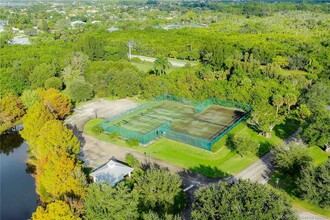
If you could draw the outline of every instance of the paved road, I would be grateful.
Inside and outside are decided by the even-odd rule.
[[[270,173],[271,174],[273,170],[273,166],[271,162],[271,158],[272,158],[270,153],[267,153],[257,161],[230,179],[230,181],[236,181],[240,179],[244,180],[249,179],[254,182],[257,182],[262,184],[266,184],[269,178]]]
[[[175,61],[169,60],[169,62],[173,65],[171,66],[178,67],[183,67],[188,63],[190,62],[182,61]],[[157,59],[155,58],[149,57],[137,55],[132,55],[132,58],[136,57],[142,60],[142,61],[153,62]],[[190,63],[192,67],[193,66],[197,64],[194,63]]]
[[[272,162],[272,157],[271,153],[267,153],[257,161],[236,175],[230,180],[235,181],[239,179],[249,179],[252,181],[257,182],[262,184],[266,184],[268,182],[270,174],[271,174],[274,169]],[[300,131],[298,130],[295,132],[284,141],[288,143],[293,140],[294,140],[296,136]]]
[[[266,184],[268,180],[270,175],[274,169],[273,165],[271,161],[272,157],[271,153],[267,153],[257,161],[236,175],[232,178],[228,180],[231,181],[236,181],[239,179],[249,179],[252,181],[257,182],[262,184]],[[300,208],[294,207],[298,215],[299,219],[304,220],[308,219],[311,220],[323,220],[327,219],[323,217]],[[288,143],[296,138],[296,136],[300,131],[298,130],[284,141]]]

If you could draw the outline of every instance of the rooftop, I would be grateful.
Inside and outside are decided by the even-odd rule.
[[[98,182],[105,181],[112,185],[113,186],[117,184],[119,182],[124,179],[125,176],[131,173],[134,169],[119,162],[114,159],[110,159],[107,163],[93,171],[90,175],[93,177],[95,182]]]

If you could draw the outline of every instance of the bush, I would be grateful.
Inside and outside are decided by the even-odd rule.
[[[126,139],[126,142],[129,146],[133,147],[134,146],[139,146],[139,141],[136,139],[128,139],[127,141]]]
[[[98,135],[102,133],[103,131],[104,133],[104,129],[99,125],[95,125],[92,129],[92,132]]]
[[[139,165],[139,161],[133,154],[129,153],[127,153],[125,157],[125,161],[129,166],[134,167],[138,167]]]
[[[119,134],[114,132],[115,133],[109,133],[108,136],[112,139],[117,139],[119,136]]]

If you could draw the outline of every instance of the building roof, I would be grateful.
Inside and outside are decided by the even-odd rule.
[[[90,175],[94,177],[94,181],[97,182],[105,181],[112,185],[113,186],[117,184],[119,182],[124,179],[124,175],[125,176],[134,170],[134,169],[121,163],[120,163],[113,159],[110,159],[109,162],[93,171]]]

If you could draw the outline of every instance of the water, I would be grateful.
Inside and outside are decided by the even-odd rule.
[[[37,196],[35,190],[35,181],[33,177],[26,172],[27,167],[26,164],[26,160],[28,157],[27,152],[28,146],[17,133],[0,135],[0,198],[1,196],[0,204],[1,220],[21,220],[30,219],[32,214],[36,210],[37,204]]]

